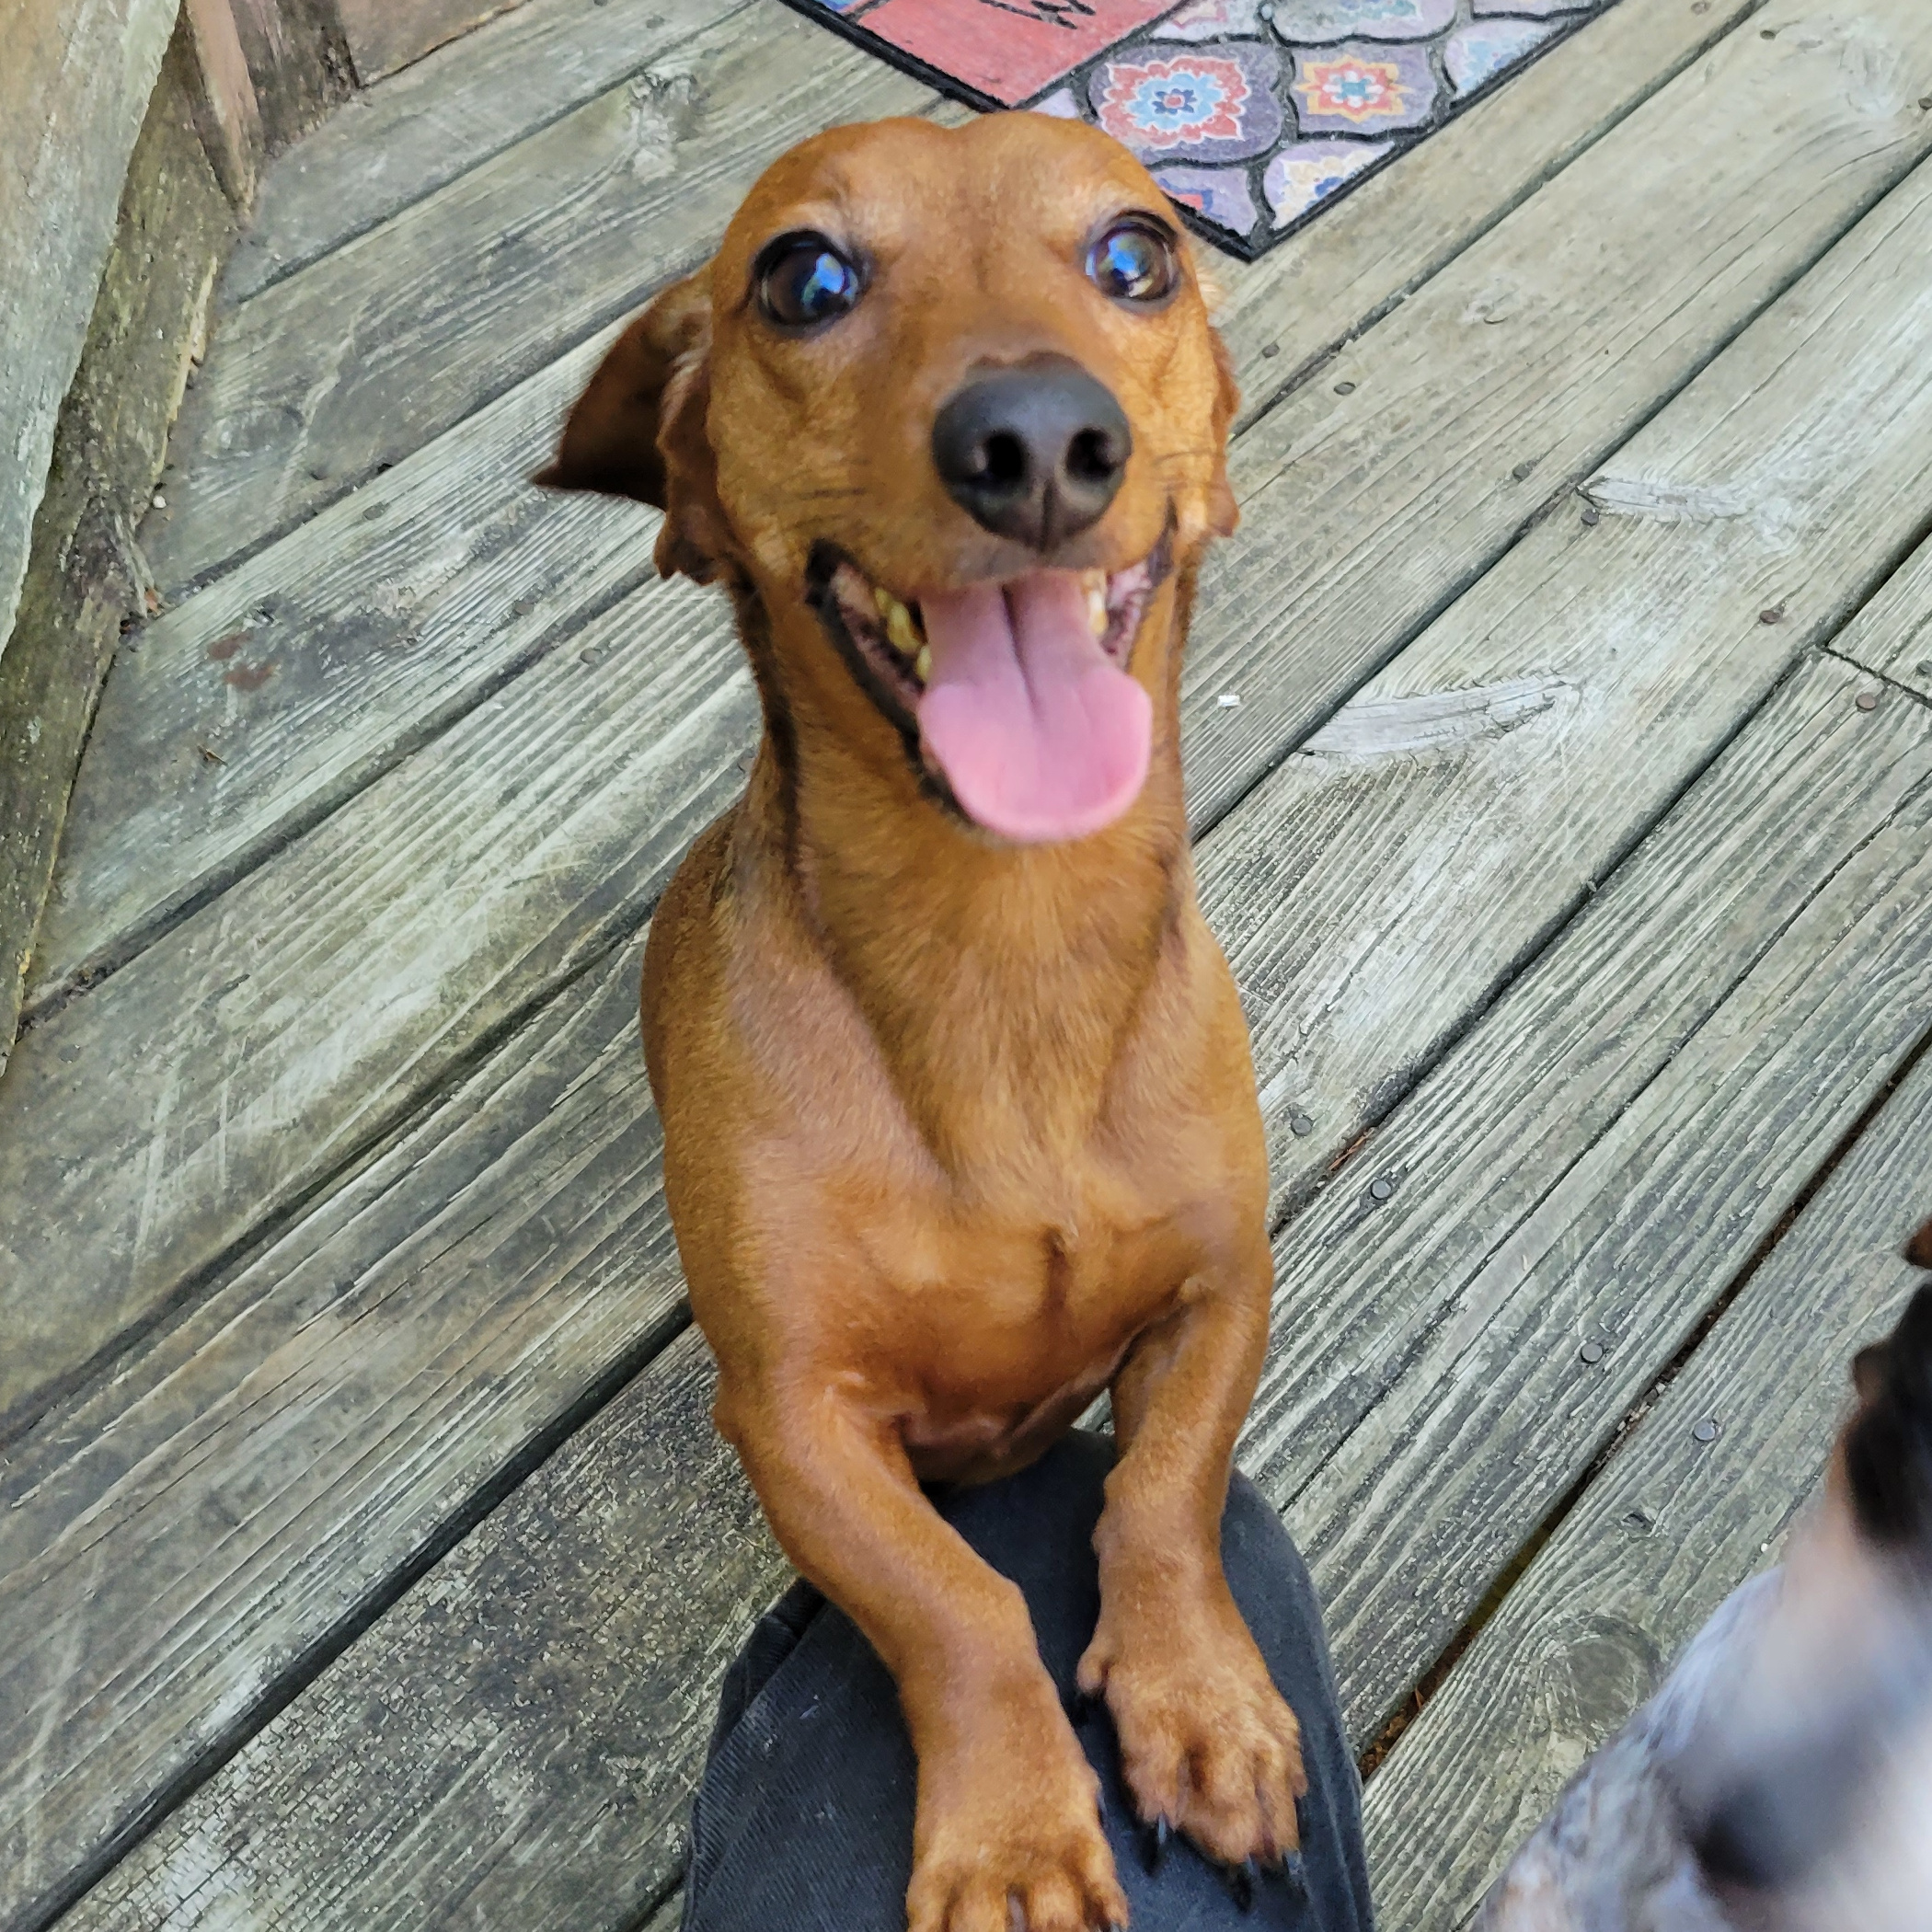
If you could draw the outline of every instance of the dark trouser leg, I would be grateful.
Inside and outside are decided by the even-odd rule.
[[[850,1621],[800,1582],[760,1625],[726,1678],[719,1721],[696,1808],[684,1932],[903,1932],[915,1787],[914,1763],[891,1678]],[[1355,1767],[1343,1732],[1317,1605],[1305,1566],[1275,1514],[1254,1488],[1237,1476],[1223,1524],[1224,1563],[1229,1584],[1277,1684],[1297,1714],[1310,1788],[1302,1807],[1305,1896],[1281,1877],[1265,1874],[1246,1914],[1221,1876],[1179,1840],[1170,1846],[1157,1876],[1144,1869],[1142,1838],[1119,1776],[1111,1721],[1098,1708],[1079,1720],[1078,1734],[1101,1778],[1109,1833],[1138,1932],[1368,1932],[1372,1925]],[[945,1494],[938,1507],[974,1549],[1023,1590],[1044,1662],[1064,1696],[1098,1615],[1097,1568],[1090,1542],[1112,1456],[1111,1438],[1078,1433],[1008,1481]]]

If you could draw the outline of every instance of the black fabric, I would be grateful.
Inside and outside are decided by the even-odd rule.
[[[800,1581],[759,1625],[725,1680],[719,1719],[695,1812],[683,1932],[903,1932],[915,1784],[914,1759],[890,1676],[850,1620]],[[1299,1718],[1309,1790],[1302,1807],[1305,1892],[1284,1877],[1265,1873],[1246,1913],[1221,1875],[1180,1839],[1172,1842],[1156,1878],[1144,1869],[1141,1835],[1121,1780],[1112,1726],[1102,1708],[1081,1717],[1075,1729],[1101,1779],[1108,1831],[1138,1932],[1372,1932],[1357,1772],[1344,1735],[1317,1604],[1305,1566],[1276,1514],[1252,1485],[1236,1476],[1223,1523],[1223,1558],[1230,1586],[1277,1683]],[[936,1495],[936,1503],[973,1548],[1024,1592],[1043,1660],[1064,1698],[1098,1615],[1098,1578],[1091,1541],[1113,1455],[1111,1438],[1079,1432],[1008,1481]]]

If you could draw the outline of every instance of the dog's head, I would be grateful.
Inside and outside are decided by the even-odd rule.
[[[625,331],[573,411],[545,483],[627,495],[662,509],[659,568],[726,581],[762,616],[752,644],[768,709],[895,774],[899,784],[1004,840],[1030,844],[1084,836],[1121,816],[1141,792],[1155,740],[1171,746],[1178,597],[1205,543],[1235,523],[1224,451],[1236,394],[1187,238],[1158,187],[1125,150],[1090,126],[1014,112],[949,129],[911,119],[836,129],[791,150],[760,178],[707,268],[661,293]]]
[[[1932,1282],[1918,1288],[1893,1332],[1854,1361],[1855,1407],[1834,1450],[1822,1502],[1793,1535],[1785,1564],[1732,1596],[1695,1640],[1662,1693],[1586,1766],[1491,1892],[1478,1923],[1483,1932],[1923,1932],[1932,1897]],[[1913,1264],[1932,1270],[1932,1223],[1906,1248]]]
[[[1691,1742],[1676,1778],[1690,1841],[1708,1884],[1738,1925],[1800,1932],[1895,1932],[1924,1926],[1932,1909],[1932,1282],[1919,1288],[1890,1337],[1860,1352],[1852,1368],[1857,1404],[1834,1455],[1822,1505],[1792,1542],[1783,1585],[1730,1709]],[[1906,1248],[1915,1265],[1932,1268],[1932,1223]]]

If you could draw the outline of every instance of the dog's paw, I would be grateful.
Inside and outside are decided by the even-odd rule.
[[[1285,1859],[1300,1846],[1296,1801],[1306,1790],[1297,1720],[1270,1677],[1264,1662],[1230,1597],[1219,1605],[1181,1616],[1121,1619],[1104,1615],[1078,1671],[1081,1689],[1105,1695],[1119,1737],[1123,1775],[1142,1820],[1157,1831],[1165,1821],[1227,1868],[1241,1868],[1250,1857],[1272,1866]]]
[[[923,1767],[914,1871],[907,1900],[910,1932],[1101,1932],[1128,1924],[1128,1908],[1099,1821],[1098,1781],[1058,1708],[1051,1709],[1059,1735],[1042,1721],[1024,1749],[976,1752],[972,1763]]]

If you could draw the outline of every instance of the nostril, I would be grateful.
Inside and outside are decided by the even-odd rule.
[[[1075,481],[1092,484],[1104,484],[1113,480],[1123,466],[1123,456],[1115,438],[1105,429],[1090,428],[1077,431],[1069,444],[1065,465],[1069,477]]]
[[[1018,489],[1027,483],[1029,466],[1027,447],[1019,434],[1007,431],[995,431],[986,437],[981,451],[980,477],[987,486],[1003,489]]]

